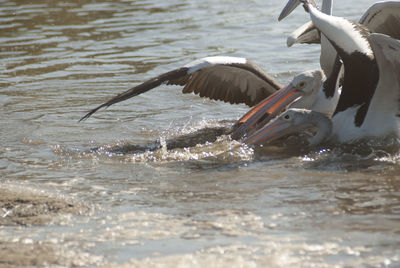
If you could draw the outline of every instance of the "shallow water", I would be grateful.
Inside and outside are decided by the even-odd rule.
[[[217,1],[79,1],[0,1],[0,142],[0,191],[12,192],[19,198],[15,204],[5,198],[0,205],[0,252],[0,266],[36,265],[67,266],[181,266],[342,267],[396,267],[400,265],[400,176],[399,155],[378,150],[354,151],[344,149],[320,148],[314,151],[288,150],[273,146],[254,151],[217,132],[228,127],[249,108],[201,99],[194,95],[181,95],[179,87],[162,87],[97,113],[85,122],[76,122],[88,111],[113,96],[146,79],[201,57],[212,55],[244,56],[255,61],[284,84],[298,72],[319,67],[319,46],[301,46],[286,48],[286,35],[308,19],[302,8],[279,24],[276,19],[283,6],[282,1]],[[352,1],[336,0],[334,9],[336,14],[356,20],[374,1],[358,0]],[[178,149],[168,148],[169,142],[183,135],[203,137],[205,128],[212,141]],[[47,221],[29,221],[30,213],[46,216]],[[128,146],[139,146],[128,154],[121,153]],[[49,199],[37,203],[32,195]],[[28,219],[15,224],[16,216]]]

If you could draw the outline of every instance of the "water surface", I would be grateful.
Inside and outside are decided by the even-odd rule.
[[[161,1],[43,1],[0,1],[0,154],[0,191],[14,193],[19,199],[0,203],[0,218],[26,217],[24,221],[0,221],[0,249],[7,254],[0,255],[0,265],[105,266],[182,266],[339,267],[397,267],[400,263],[400,172],[398,154],[369,149],[362,152],[328,148],[313,151],[291,151],[273,148],[259,152],[217,134],[218,130],[227,128],[249,108],[243,105],[231,105],[182,94],[179,87],[164,86],[125,102],[100,111],[85,122],[77,122],[88,110],[140,82],[204,56],[229,55],[252,59],[281,82],[286,83],[298,72],[319,67],[319,47],[307,45],[286,48],[286,35],[309,19],[301,8],[281,23],[276,20],[283,6],[282,1],[240,0],[210,1],[181,0]],[[149,146],[157,141],[163,144],[182,135],[190,135],[209,128],[214,141],[178,149],[161,148],[126,154],[110,153],[110,148],[132,145]],[[358,0],[352,1],[336,0],[334,13],[356,20],[374,1]],[[39,222],[28,220],[41,214]]]

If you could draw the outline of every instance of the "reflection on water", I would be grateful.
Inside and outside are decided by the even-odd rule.
[[[398,144],[381,149],[375,143],[348,148],[329,145],[311,149],[295,136],[284,140],[285,147],[277,144],[254,149],[233,141],[226,133],[236,119],[248,110],[245,106],[224,104],[181,93],[179,88],[163,86],[136,98],[101,111],[83,123],[76,123],[85,112],[135,84],[203,56],[225,55],[242,56],[252,59],[284,84],[301,71],[318,68],[319,46],[285,47],[285,36],[308,19],[301,9],[279,24],[276,19],[283,5],[281,1],[251,0],[198,1],[192,0],[150,1],[119,0],[115,1],[19,1],[0,1],[0,189],[0,266],[92,266],[121,267],[163,265],[168,267],[189,266],[334,267],[397,267],[400,263],[400,178]],[[334,8],[336,13],[356,20],[373,1],[337,1]]]

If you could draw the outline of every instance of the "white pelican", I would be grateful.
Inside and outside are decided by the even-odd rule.
[[[330,138],[340,143],[346,143],[368,137],[382,137],[394,135],[398,136],[399,132],[397,116],[399,112],[400,84],[400,41],[384,34],[373,34],[360,24],[354,23],[343,18],[330,16],[320,12],[306,1],[304,2],[309,11],[313,23],[329,40],[334,46],[343,61],[345,70],[342,93],[337,107],[332,118],[332,129]],[[279,136],[293,130],[294,124],[298,129],[306,124],[316,125],[320,130],[325,128],[318,123],[326,124],[326,118],[307,122],[311,115],[315,116],[316,112],[302,113],[297,110],[289,110],[243,141],[248,144],[259,144]]]
[[[193,62],[174,70],[160,75],[134,87],[116,96],[108,101],[93,109],[80,119],[81,121],[86,119],[101,108],[106,107],[125,100],[143,93],[165,83],[171,85],[184,85],[183,93],[188,93],[193,92],[203,97],[208,97],[215,100],[221,100],[232,103],[244,103],[250,106],[258,105],[238,121],[233,128],[232,138],[238,139],[261,123],[264,124],[277,115],[301,96],[301,100],[293,107],[299,107],[309,109],[318,109],[313,106],[318,96],[324,77],[323,72],[319,70],[303,72],[295,77],[290,85],[284,88],[270,76],[262,71],[256,64],[243,58],[229,57],[208,57]]]

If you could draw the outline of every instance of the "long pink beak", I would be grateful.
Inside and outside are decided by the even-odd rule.
[[[237,121],[233,127],[233,130],[231,134],[232,138],[239,139],[254,132],[260,125],[262,126],[268,123],[272,119],[279,114],[285,109],[292,103],[304,95],[304,92],[296,89],[293,85],[289,84],[289,85],[281,89],[265,99],[258,104],[250,110],[242,117]]]

